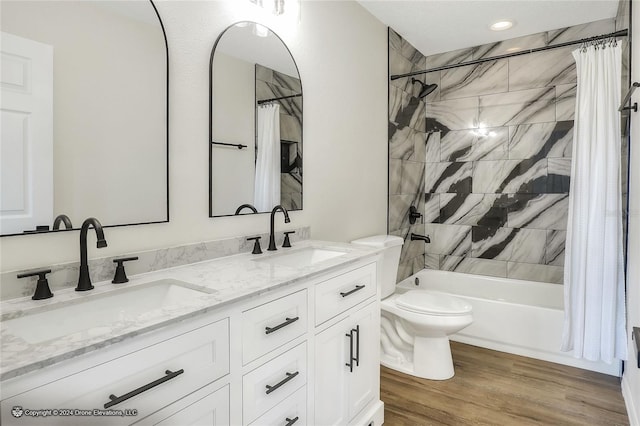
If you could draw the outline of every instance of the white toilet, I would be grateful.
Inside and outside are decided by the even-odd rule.
[[[351,241],[355,244],[365,245],[384,249],[380,276],[381,282],[381,365],[418,377],[435,380],[444,380],[455,376],[448,336],[457,332],[471,324],[473,320],[471,304],[444,293],[426,290],[413,290],[396,294],[396,278],[403,239],[395,236],[381,235]]]

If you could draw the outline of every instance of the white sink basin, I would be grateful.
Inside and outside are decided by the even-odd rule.
[[[294,251],[273,255],[269,257],[254,259],[255,261],[265,263],[284,266],[295,267],[305,267],[346,254],[347,252],[328,249],[324,249],[309,247]]]
[[[189,284],[173,279],[165,279],[148,283],[137,287],[123,288],[117,291],[93,296],[89,295],[83,299],[64,302],[51,308],[3,322],[11,333],[30,343],[37,343],[84,331],[93,335],[107,333],[112,330],[112,324],[119,322],[134,322],[140,319],[140,316],[167,307],[177,306],[183,303],[207,294],[205,290],[199,290]]]

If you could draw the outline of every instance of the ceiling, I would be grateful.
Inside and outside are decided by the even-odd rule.
[[[619,0],[513,0],[509,1],[461,0],[356,0],[365,8],[382,22],[393,29],[425,55],[430,55],[503,40],[544,31],[615,17]],[[503,31],[491,31],[489,27],[492,23],[507,19],[516,22],[511,29]]]

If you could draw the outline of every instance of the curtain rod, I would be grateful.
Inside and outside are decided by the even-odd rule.
[[[294,94],[296,95],[292,95],[279,97],[268,99],[262,100],[258,100],[257,103],[258,105],[262,105],[262,104],[279,100],[293,98],[302,96],[302,94]]]
[[[447,65],[439,67],[428,69],[424,71],[419,71],[397,75],[392,75],[389,80],[392,80],[444,70],[482,63],[502,59],[528,54],[543,51],[594,41],[614,37],[623,37],[628,35],[628,30],[625,29],[612,33],[557,44],[510,53],[496,56],[469,61],[457,64]]]

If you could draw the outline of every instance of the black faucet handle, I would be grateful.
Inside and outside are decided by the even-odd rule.
[[[31,299],[36,300],[40,300],[49,298],[53,297],[53,293],[51,291],[49,287],[47,277],[46,279],[46,274],[51,273],[51,269],[41,269],[30,271],[16,275],[19,279],[33,276],[38,275],[38,278],[35,292]]]
[[[124,266],[124,262],[138,260],[138,256],[134,256],[130,257],[116,258],[112,261],[117,264],[115,274],[112,283],[116,284],[129,282],[129,280],[126,275],[126,272]]]
[[[296,232],[294,231],[286,231],[288,232],[284,232],[285,237],[284,240],[282,247],[286,248],[291,247],[291,244],[289,234],[292,234]]]
[[[260,241],[261,237],[260,236],[256,236],[256,237],[247,238],[247,241],[251,241],[255,240],[254,247],[252,253],[253,254],[262,254],[262,250],[260,245]]]

